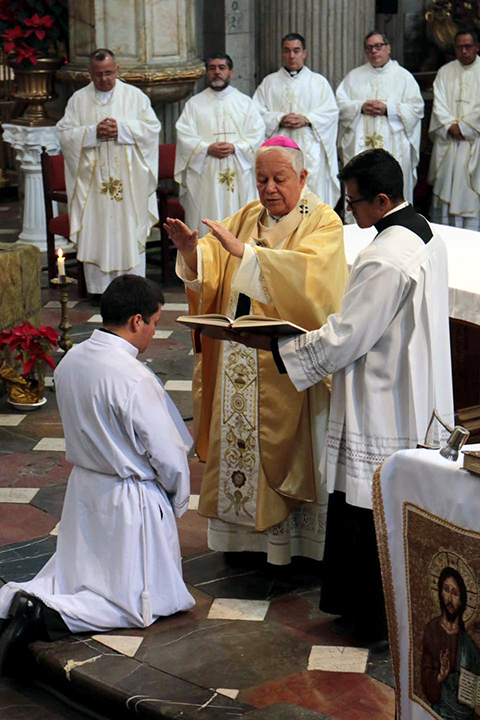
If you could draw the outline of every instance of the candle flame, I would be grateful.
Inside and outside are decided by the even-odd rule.
[[[63,256],[63,250],[60,248],[58,251],[58,258],[62,258]]]

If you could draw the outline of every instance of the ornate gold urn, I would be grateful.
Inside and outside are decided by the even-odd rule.
[[[61,58],[39,58],[36,65],[30,64],[26,66],[17,63],[13,60],[8,61],[15,74],[15,88],[13,95],[15,99],[28,103],[21,116],[10,121],[13,124],[32,126],[39,126],[54,125],[56,121],[47,117],[44,106],[46,102],[57,97],[53,87],[53,83],[56,72],[64,62]]]

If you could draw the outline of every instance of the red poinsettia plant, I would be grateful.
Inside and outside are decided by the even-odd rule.
[[[39,57],[57,57],[61,55],[66,55],[66,49],[68,42],[68,0],[0,0],[0,34],[5,55],[14,55],[17,63],[32,64],[36,65]]]
[[[55,363],[51,353],[57,346],[58,333],[53,328],[46,326],[36,327],[23,320],[20,325],[0,333],[0,355],[3,359],[3,363],[16,371],[25,378],[30,378],[40,381],[44,378],[47,365],[55,370]]]

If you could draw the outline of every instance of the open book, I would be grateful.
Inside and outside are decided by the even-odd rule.
[[[458,699],[459,703],[464,704],[474,709],[480,702],[480,690],[479,686],[480,676],[477,675],[463,667],[460,667],[458,690]]]
[[[283,320],[261,316],[251,315],[242,316],[234,320],[226,316],[219,314],[200,315],[182,316],[176,319],[178,322],[187,326],[194,330],[205,332],[211,337],[219,339],[225,339],[225,331],[231,331],[233,341],[235,338],[235,331],[243,330],[253,333],[268,335],[273,337],[295,335],[307,332],[304,328]],[[218,336],[214,331],[218,327]]]

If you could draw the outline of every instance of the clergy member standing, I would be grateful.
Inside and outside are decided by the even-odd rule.
[[[205,216],[221,220],[233,214],[243,206],[256,198],[254,155],[265,136],[265,127],[257,109],[250,98],[231,86],[234,77],[233,62],[229,55],[214,52],[206,61],[207,76],[210,87],[188,100],[176,124],[177,142],[175,169],[175,179],[180,185],[180,199],[185,211],[185,223],[202,236],[208,231],[202,221]]]
[[[84,264],[87,291],[95,296],[103,292],[115,276],[128,272],[145,276],[145,246],[152,227],[158,222],[156,192],[158,172],[158,153],[160,124],[151,106],[149,98],[137,88],[118,79],[118,65],[112,52],[107,49],[98,49],[91,55],[90,74],[92,82],[70,97],[64,116],[57,124],[57,131],[65,161],[65,166],[71,239],[77,246],[77,256]]]
[[[424,104],[419,87],[412,74],[390,58],[391,46],[386,36],[373,30],[363,39],[367,62],[348,73],[337,89],[336,97],[340,113],[339,140],[341,158],[345,166],[354,156],[367,149],[382,148],[390,152],[400,164],[404,178],[404,196],[409,202],[413,202],[413,192],[417,179],[417,167],[419,159],[421,131],[421,120],[424,114]],[[347,221],[353,222],[352,214],[347,213]]]
[[[323,382],[311,392],[297,393],[289,378],[279,376],[269,353],[252,351],[234,342],[213,340],[201,335],[201,352],[195,354],[194,393],[195,446],[200,459],[206,463],[198,511],[209,519],[208,544],[213,550],[266,552],[270,563],[287,564],[294,555],[322,560],[327,495],[316,473],[318,462],[310,435],[313,426],[320,435],[326,431],[329,391]],[[219,313],[229,316],[252,314],[284,319],[310,329],[339,308],[347,276],[341,221],[336,213],[306,188],[307,174],[299,147],[287,137],[271,138],[257,153],[256,178],[260,199],[249,204],[223,223],[204,220],[211,232],[201,240],[182,222],[168,219],[166,228],[178,248],[177,272],[187,286],[190,314]]]
[[[337,176],[338,171],[337,148],[338,110],[333,92],[327,80],[322,75],[313,72],[304,64],[307,54],[305,39],[297,33],[290,33],[281,40],[283,67],[277,72],[268,75],[258,87],[253,98],[259,109],[266,125],[267,137],[282,135],[289,137],[295,141],[304,153],[305,165],[308,172],[308,188],[319,197],[321,201],[334,207],[340,196],[340,188]]]
[[[54,640],[67,634],[90,631],[102,632],[116,628],[147,627],[159,617],[191,608],[195,603],[182,578],[181,557],[176,521],[188,508],[190,486],[187,452],[193,442],[175,407],[155,375],[136,358],[150,346],[160,314],[164,296],[153,282],[133,274],[115,278],[101,298],[102,328],[94,331],[92,337],[69,351],[55,371],[55,383],[58,403],[65,434],[67,460],[73,464],[63,508],[56,552],[33,580],[22,583],[11,582],[0,588],[0,619],[9,617],[0,636],[0,675],[11,670],[11,661],[25,645],[35,639]]]
[[[429,181],[433,186],[431,217],[432,221],[478,231],[480,206],[480,67],[478,35],[476,30],[462,30],[455,35],[455,49],[456,59],[440,68],[434,82],[434,100],[429,132],[434,143],[429,172]]]
[[[321,469],[330,494],[320,607],[323,611],[342,616],[338,621],[360,642],[384,641],[387,633],[384,602],[372,510],[372,482],[374,473],[384,460],[398,450],[416,447],[417,442],[423,441],[432,412],[436,408],[447,423],[453,422],[453,401],[449,333],[449,299],[447,254],[443,241],[403,198],[403,174],[397,161],[383,149],[364,151],[350,162],[338,176],[346,183],[348,205],[361,229],[375,225],[378,235],[355,259],[339,313],[331,315],[322,327],[306,334],[274,341],[267,337],[243,336],[250,346],[273,349],[279,369],[284,370],[300,393],[333,374],[332,391],[326,446]]]

